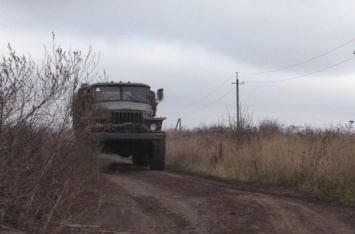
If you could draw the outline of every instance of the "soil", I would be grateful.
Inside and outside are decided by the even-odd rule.
[[[145,168],[138,168],[128,162],[124,162],[115,158],[107,158],[102,162],[104,171],[102,175],[107,182],[108,188],[99,208],[98,213],[94,220],[94,224],[100,227],[100,233],[260,233],[311,233],[355,233],[355,208],[342,206],[335,203],[320,201],[311,195],[302,193],[297,190],[279,187],[261,186],[219,180],[169,171],[150,171]]]

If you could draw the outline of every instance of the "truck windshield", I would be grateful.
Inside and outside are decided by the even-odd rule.
[[[120,87],[108,86],[105,86],[101,87],[94,87],[94,90],[93,90],[95,101],[99,102],[104,101],[119,101],[121,98],[121,92]]]
[[[149,101],[149,89],[144,87],[135,87],[127,86],[129,87],[115,86],[103,86],[99,87],[94,87],[93,92],[94,98],[96,102],[118,101],[128,101],[143,102],[148,103]]]
[[[122,99],[128,101],[147,102],[149,102],[149,91],[147,88],[143,87],[122,87]]]

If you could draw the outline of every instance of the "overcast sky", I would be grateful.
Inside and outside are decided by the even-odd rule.
[[[51,1],[30,1],[0,0],[0,55],[6,55],[7,42],[11,44],[18,54],[30,54],[34,57],[43,55],[43,45],[50,43],[52,30],[56,35],[56,42],[66,49],[79,49],[86,52],[91,44],[94,51],[101,52],[100,69],[105,68],[111,80],[148,83],[154,90],[164,87],[165,99],[158,107],[158,116],[167,116],[166,127],[174,126],[179,117],[185,127],[193,127],[220,122],[228,119],[228,115],[235,117],[235,84],[236,72],[239,72],[239,82],[246,82],[240,86],[240,96],[241,106],[251,115],[255,124],[264,119],[276,119],[287,125],[308,125],[320,127],[348,123],[349,120],[355,120],[355,58],[355,0],[315,0],[311,1],[299,0],[227,0],[222,1],[200,0],[178,1],[160,0]]]

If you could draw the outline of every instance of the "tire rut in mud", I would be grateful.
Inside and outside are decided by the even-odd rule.
[[[355,210],[351,208],[334,207],[313,203],[306,199],[292,198],[287,196],[273,195],[268,192],[250,192],[250,189],[246,191],[228,183],[179,173],[165,172],[153,172],[133,167],[120,165],[115,172],[104,175],[111,187],[110,196],[105,199],[98,218],[100,224],[108,230],[113,230],[128,233],[265,233],[347,233],[355,233],[355,226],[353,222],[355,218]],[[276,191],[272,190],[277,194],[284,193],[284,190]]]
[[[156,233],[194,233],[194,229],[188,219],[182,215],[175,211],[170,209],[160,202],[157,198],[151,197],[132,197],[132,198],[140,208],[142,212],[146,215],[150,217],[154,217],[154,220],[150,223],[154,225],[150,228]]]

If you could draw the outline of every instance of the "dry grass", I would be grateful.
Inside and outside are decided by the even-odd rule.
[[[168,158],[167,162],[169,166],[192,172],[211,175],[222,178],[242,181],[296,186],[309,189],[318,194],[334,197],[348,203],[355,203],[355,136],[350,128],[334,128],[326,130],[313,129],[308,127],[283,127],[273,121],[265,121],[257,127],[248,127],[237,131],[232,128],[218,125],[187,131],[176,132],[170,131],[168,135]]]

